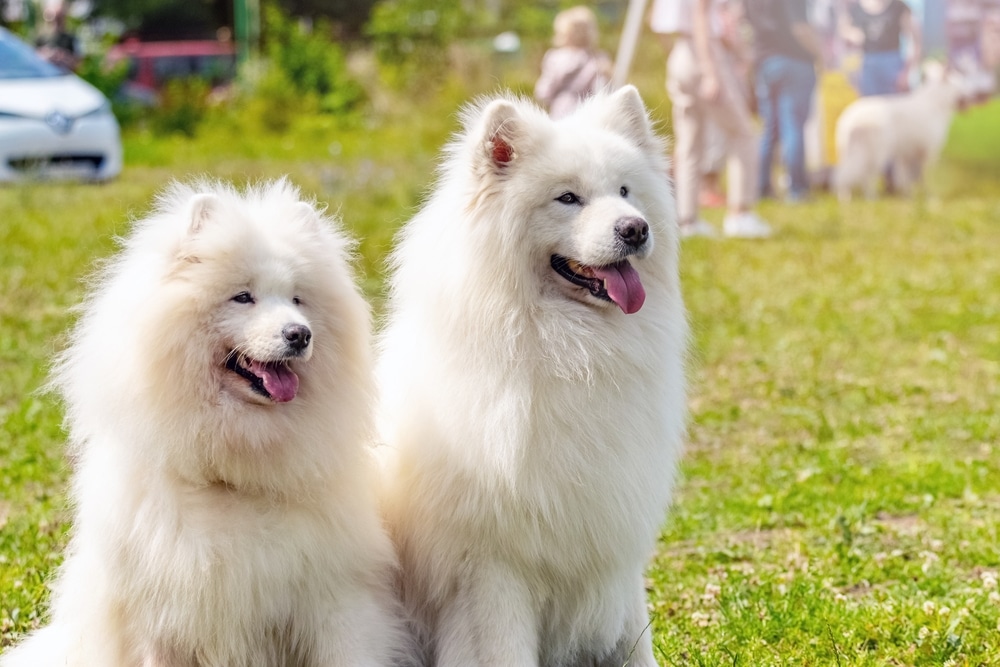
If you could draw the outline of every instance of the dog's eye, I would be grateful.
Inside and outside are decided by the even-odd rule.
[[[578,196],[571,192],[566,192],[555,200],[565,204],[577,204],[581,203]]]
[[[300,298],[296,296],[292,298],[292,300],[295,305],[301,305],[302,302]]]
[[[620,196],[624,198],[628,196],[629,192],[628,188],[626,186],[622,186],[620,189]]]
[[[231,298],[232,301],[243,304],[254,303],[254,299],[248,291],[244,291],[237,294]]]

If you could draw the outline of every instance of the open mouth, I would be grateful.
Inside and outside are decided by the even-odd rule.
[[[251,389],[262,396],[278,403],[283,403],[293,400],[297,394],[299,383],[299,378],[290,368],[286,361],[277,361],[265,362],[252,359],[238,353],[234,350],[227,355],[224,366],[230,371],[247,380]]]
[[[587,289],[593,297],[617,304],[625,314],[635,313],[642,307],[645,297],[645,292],[638,274],[632,265],[626,260],[603,266],[587,266],[577,261],[554,253],[550,259],[550,264],[557,274],[576,286]]]

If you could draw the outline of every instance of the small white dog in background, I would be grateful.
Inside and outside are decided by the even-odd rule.
[[[906,94],[862,97],[849,105],[838,118],[835,129],[835,138],[838,162],[834,174],[834,189],[841,201],[849,201],[854,191],[861,190],[869,200],[877,195],[879,183],[886,171],[891,169],[894,188],[902,194],[910,193],[913,187],[921,182],[926,169],[937,161],[946,141],[954,113],[971,95],[965,79],[957,71],[947,71],[940,64],[931,62],[924,66],[924,82],[915,90]]]
[[[644,578],[670,499],[684,432],[686,322],[678,276],[678,232],[663,143],[654,133],[637,89],[630,87],[591,98],[571,115],[556,122],[528,101],[505,96],[473,106],[464,114],[464,129],[447,150],[438,186],[420,212],[404,227],[394,255],[387,323],[380,342],[381,423],[386,461],[384,507],[403,565],[404,600],[418,621],[429,663],[438,667],[511,666],[655,666]]]
[[[65,402],[73,463],[74,524],[67,554],[54,586],[50,623],[0,659],[2,667],[373,667],[404,664],[413,653],[394,590],[396,559],[377,512],[368,448],[372,393],[369,311],[348,267],[349,241],[285,180],[240,191],[221,184],[173,185],[161,196],[153,214],[137,222],[121,253],[100,272],[67,349],[57,361],[53,383]]]

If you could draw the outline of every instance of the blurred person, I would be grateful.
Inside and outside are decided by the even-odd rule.
[[[705,119],[705,129],[704,148],[700,171],[699,208],[720,208],[726,205],[725,195],[723,189],[722,174],[727,162],[725,135],[717,125],[709,119]]]
[[[817,80],[815,65],[822,63],[823,52],[819,36],[808,20],[806,5],[802,0],[746,0],[746,15],[753,29],[756,60],[755,90],[758,110],[764,130],[760,145],[758,192],[761,197],[774,197],[772,174],[777,148],[780,143],[782,163],[787,173],[789,184],[785,199],[799,202],[808,196],[809,188],[806,166],[804,133]]]
[[[44,22],[35,41],[35,45],[37,53],[50,62],[56,65],[72,71],[76,69],[80,61],[80,52],[75,34],[66,27],[66,6],[62,4],[44,10],[43,18]]]
[[[553,118],[559,118],[569,114],[584,100],[609,84],[612,64],[609,56],[599,48],[599,32],[596,18],[592,10],[584,6],[576,6],[558,13],[554,21],[553,47],[546,52],[542,60],[541,73],[534,90],[535,98],[546,107]]]
[[[748,46],[742,31],[743,22],[742,3],[735,0],[713,3],[713,24],[718,26],[719,37],[725,49],[723,54],[731,68],[736,72],[741,91],[748,102],[752,102],[750,97],[749,76],[751,60]],[[723,187],[723,174],[727,161],[727,136],[711,118],[705,118],[705,128],[704,149],[701,167],[701,183],[699,195],[699,207],[704,208],[721,208],[727,205]]]
[[[841,12],[839,20],[841,34],[844,40],[862,51],[859,91],[862,96],[891,94],[908,91],[910,74],[920,63],[921,42],[919,28],[910,8],[903,0],[857,0]],[[901,49],[904,39],[909,42],[908,57],[904,59]]]
[[[752,211],[756,203],[756,155],[757,133],[746,97],[741,88],[740,77],[726,51],[717,11],[727,0],[655,0],[650,17],[651,28],[669,50],[667,62],[667,90],[673,106],[675,188],[681,236],[713,236],[716,229],[698,216],[699,194],[705,148],[707,121],[714,122],[724,136],[727,158],[727,210],[722,229],[727,236],[749,238],[768,237],[772,232],[771,227]]]

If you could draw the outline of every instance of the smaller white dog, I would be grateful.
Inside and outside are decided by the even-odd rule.
[[[886,170],[891,168],[895,189],[906,195],[921,181],[926,169],[938,159],[945,143],[954,113],[966,98],[966,83],[957,72],[947,72],[939,63],[928,63],[924,70],[925,82],[909,94],[862,97],[849,105],[838,118],[835,133],[838,161],[834,177],[834,189],[841,201],[849,201],[854,191],[861,190],[869,200],[876,196],[879,182]]]
[[[347,265],[348,241],[286,181],[240,191],[220,184],[175,185],[162,196],[154,213],[136,224],[121,253],[101,271],[65,352],[57,361],[53,383],[65,401],[75,470],[71,495],[75,509],[72,539],[53,591],[52,622],[0,659],[2,667],[377,667],[405,663],[411,645],[393,589],[396,559],[377,512],[368,459],[371,389],[369,312]]]

